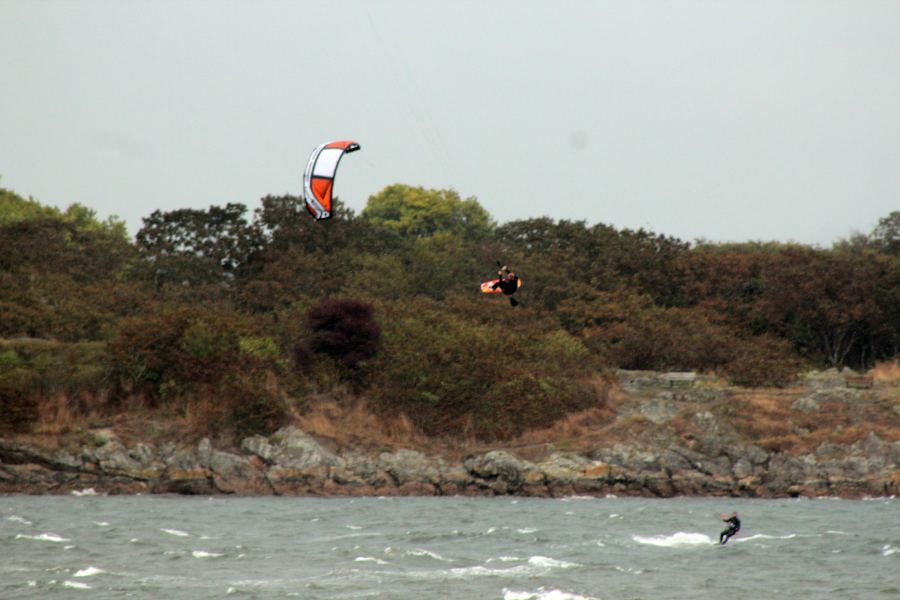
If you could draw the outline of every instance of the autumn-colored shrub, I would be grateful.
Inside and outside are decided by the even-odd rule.
[[[25,392],[36,397],[46,397],[56,393],[75,395],[84,394],[97,394],[109,385],[108,357],[105,344],[101,342],[68,343],[36,338],[15,338],[0,341],[0,384]]]
[[[586,345],[617,367],[642,370],[712,370],[731,360],[735,338],[733,332],[711,311],[702,307],[678,308],[663,308],[658,306],[647,296],[620,290],[614,293],[599,294],[594,302],[580,308],[580,320],[588,324],[583,330]],[[561,309],[573,314],[569,304]]]
[[[336,359],[349,368],[353,368],[377,353],[381,333],[380,328],[374,317],[374,310],[371,305],[352,299],[329,298],[322,301],[311,308],[308,314],[308,323],[310,331],[308,346],[311,351],[328,355]]]
[[[231,376],[252,365],[241,353],[241,330],[245,328],[241,315],[225,310],[178,307],[173,309],[162,307],[139,316],[123,319],[114,338],[109,345],[111,359],[119,382],[127,390],[140,391],[158,399],[178,397],[204,387],[216,386],[224,377]]]
[[[229,397],[227,421],[226,425],[233,429],[239,439],[254,435],[269,435],[284,425],[288,423],[288,408],[284,398],[279,394],[277,389],[272,389],[257,378],[244,380],[231,384],[226,391]]]
[[[590,354],[578,340],[561,330],[533,337],[524,325],[487,325],[443,311],[437,303],[421,298],[411,302],[392,303],[385,308],[383,349],[372,366],[372,392],[377,410],[384,414],[404,413],[428,435],[470,435],[487,440],[509,438],[529,428],[548,425],[568,412],[597,406],[599,401],[595,390],[585,381],[595,364]]]
[[[0,384],[0,433],[20,433],[29,431],[39,417],[38,404],[34,396],[25,391],[9,385]]]
[[[737,345],[734,358],[721,368],[722,373],[734,384],[745,387],[785,387],[795,381],[802,364],[800,360],[793,352],[789,342],[770,336],[757,336],[742,341]]]

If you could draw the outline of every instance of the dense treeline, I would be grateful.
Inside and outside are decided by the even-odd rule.
[[[0,415],[0,427],[26,431],[44,399],[64,394],[77,410],[114,410],[128,398],[140,397],[153,406],[214,405],[207,427],[245,433],[276,428],[316,396],[363,397],[382,415],[404,414],[426,433],[471,434],[485,439],[504,438],[604,401],[599,374],[606,368],[715,371],[740,385],[786,385],[803,367],[862,367],[897,356],[900,345],[900,211],[885,217],[869,235],[857,235],[826,250],[794,244],[692,244],[659,234],[541,218],[497,224],[475,199],[462,199],[455,192],[392,185],[372,197],[360,215],[339,207],[331,221],[314,222],[295,196],[266,197],[252,214],[242,203],[150,214],[132,243],[120,221],[98,221],[90,210],[75,204],[64,212],[0,189]],[[478,293],[477,284],[494,273],[497,259],[511,265],[523,278],[519,307]]]

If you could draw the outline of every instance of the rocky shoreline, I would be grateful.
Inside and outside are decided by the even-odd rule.
[[[763,498],[833,496],[851,498],[900,494],[900,441],[883,439],[873,431],[852,443],[822,442],[811,452],[799,455],[769,450],[744,438],[713,408],[730,390],[699,386],[671,390],[659,376],[621,372],[619,381],[626,396],[618,419],[639,419],[648,427],[628,443],[601,444],[587,451],[567,452],[551,449],[536,463],[517,456],[514,448],[472,453],[461,461],[449,461],[411,448],[369,454],[353,450],[332,451],[325,444],[291,425],[267,437],[255,436],[243,439],[238,450],[226,451],[214,448],[208,438],[191,447],[178,447],[175,443],[126,445],[111,429],[92,430],[79,450],[49,450],[0,438],[0,494],[47,494],[199,494],[353,496],[513,495],[541,497],[584,496],[734,496]],[[819,411],[830,402],[887,403],[888,414],[900,418],[899,395],[853,390],[817,384],[791,398],[791,410],[801,414]],[[678,417],[695,432],[687,438],[669,422]]]

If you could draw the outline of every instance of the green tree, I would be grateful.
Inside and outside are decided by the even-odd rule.
[[[103,221],[98,220],[94,210],[77,203],[69,205],[65,211],[61,211],[57,208],[43,205],[33,198],[26,199],[9,190],[0,188],[0,225],[4,225],[26,221],[54,220],[72,224],[78,231],[100,233],[121,240],[127,240],[127,230],[124,222],[114,215]]]
[[[878,224],[873,230],[870,236],[871,239],[880,250],[894,256],[900,256],[900,211],[893,211],[888,215],[879,220]]]
[[[370,224],[394,230],[403,236],[416,238],[430,236],[440,232],[446,232],[469,239],[481,239],[488,235],[494,227],[494,223],[490,216],[475,198],[461,199],[456,190],[429,190],[395,183],[369,198],[367,205],[360,215],[361,219]]]
[[[877,301],[881,267],[866,256],[854,255],[840,255],[820,250],[797,247],[787,249],[780,253],[777,261],[768,264],[762,278],[763,291],[753,310],[759,329],[790,340],[801,355],[840,368],[850,361],[856,364],[862,348],[869,345],[873,334],[886,319]]]
[[[32,337],[53,337],[68,341],[102,339],[121,308],[128,309],[119,302],[123,295],[133,297],[133,286],[124,280],[124,275],[135,257],[134,248],[117,233],[102,227],[83,227],[74,222],[51,217],[0,224],[0,284],[0,335],[24,335]]]
[[[155,211],[143,220],[143,225],[136,237],[137,245],[151,267],[154,280],[158,283],[189,283],[195,285],[217,282],[229,282],[260,248],[262,242],[260,232],[248,222],[245,215],[247,210],[243,204],[228,203],[225,207],[211,206],[208,210],[182,209],[167,212]]]

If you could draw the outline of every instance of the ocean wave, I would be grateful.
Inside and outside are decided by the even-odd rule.
[[[33,525],[33,523],[22,517],[16,515],[12,515],[7,517],[7,521],[15,522],[27,525]]]
[[[556,569],[569,569],[581,566],[580,564],[555,559],[543,556],[532,556],[528,560],[526,565],[521,565],[507,569],[490,569],[486,567],[480,566],[452,569],[449,571],[456,576],[518,576],[522,575],[529,576],[544,574]]]
[[[426,549],[421,549],[417,548],[415,549],[409,550],[404,553],[404,556],[421,557],[425,557],[440,561],[453,562],[452,559],[448,559],[434,552],[430,551]]]
[[[75,573],[73,577],[77,577],[81,578],[84,577],[88,577],[105,573],[104,569],[100,569],[93,566],[88,567],[80,570]]]
[[[196,550],[191,553],[194,558],[219,558],[225,555],[221,553],[216,553],[199,550]]]
[[[692,546],[711,545],[715,543],[709,536],[701,533],[694,533],[678,532],[670,536],[661,535],[648,537],[633,535],[632,540],[638,543],[662,547],[683,547]]]
[[[486,563],[499,562],[516,562],[522,560],[521,558],[513,556],[499,556],[501,557],[487,559]]]
[[[160,531],[178,537],[190,537],[190,534],[184,531],[173,529],[161,528]]]
[[[786,540],[796,538],[798,534],[790,534],[779,536],[764,534],[756,534],[746,537],[734,537],[732,541],[737,543],[741,543],[759,539],[774,540]]]
[[[80,497],[85,496],[97,496],[98,494],[92,486],[91,488],[86,488],[80,491],[76,490],[72,490],[71,495]]]
[[[62,582],[62,586],[65,588],[71,589],[88,590],[93,589],[89,585],[82,582],[75,582],[67,580]]]
[[[381,565],[388,565],[388,562],[378,558],[374,557],[366,557],[362,556],[354,558],[354,562],[372,562]]]
[[[541,556],[533,556],[528,559],[529,564],[550,568],[559,568],[566,569],[581,566],[577,563],[558,560],[552,558]]]
[[[62,543],[72,541],[68,538],[65,538],[53,533],[44,533],[37,535],[17,534],[14,539],[24,539],[40,541],[45,541],[55,543]]]
[[[525,578],[546,575],[552,571],[562,569],[570,569],[580,567],[578,563],[564,561],[542,556],[533,556],[528,559],[526,564],[518,565],[508,568],[491,568],[481,565],[452,568],[448,570],[434,570],[405,572],[401,573],[395,572],[378,572],[377,574],[383,575],[409,577],[415,579],[435,580],[446,579],[468,579],[476,577],[520,577]],[[372,571],[359,574],[372,575]]]
[[[640,575],[644,572],[642,569],[626,568],[627,567],[614,566],[614,569],[619,572],[624,573],[636,575]]]
[[[504,587],[503,592],[503,600],[599,600],[595,598],[555,589],[538,588],[535,592],[519,591],[515,591]]]

